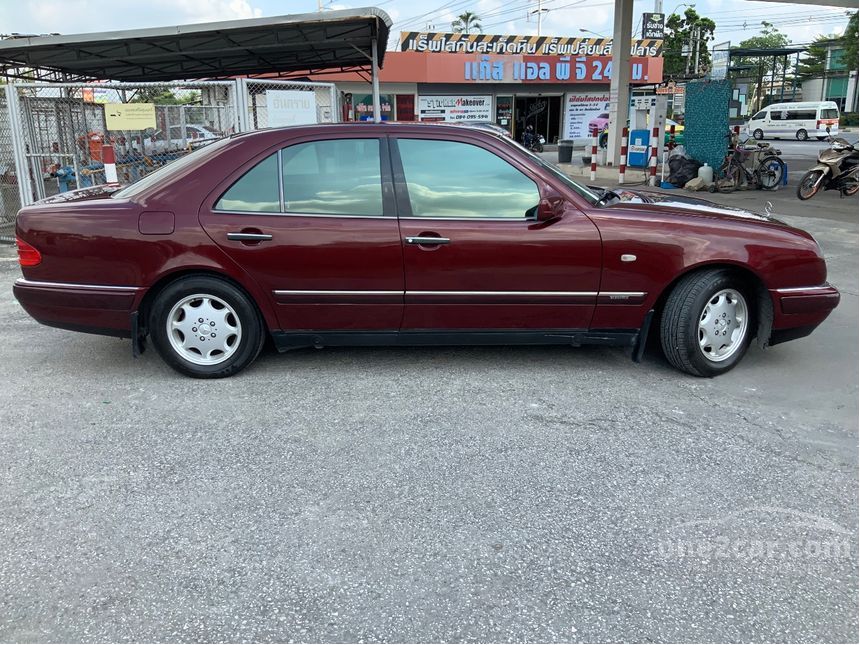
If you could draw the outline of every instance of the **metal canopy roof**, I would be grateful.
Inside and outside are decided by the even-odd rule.
[[[12,38],[0,42],[0,75],[30,79],[47,77],[35,70],[44,70],[54,80],[76,81],[81,80],[158,81],[297,73],[370,67],[373,41],[377,42],[378,58],[381,65],[392,21],[384,11],[370,6],[365,8],[177,26],[61,36]]]

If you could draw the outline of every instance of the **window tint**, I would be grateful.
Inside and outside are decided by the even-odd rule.
[[[280,205],[277,168],[277,154],[273,154],[260,162],[248,171],[229,188],[221,197],[215,205],[215,210],[223,210],[249,212],[280,212]]]
[[[752,117],[752,120],[760,120],[765,118],[766,116],[766,110],[765,112],[764,110],[759,112]]]
[[[816,110],[813,109],[809,110],[788,110],[788,120],[816,120]]]
[[[379,139],[343,139],[304,143],[285,148],[282,152],[282,170],[285,212],[297,213],[345,215],[383,215],[383,205]]]
[[[414,217],[427,217],[522,218],[531,216],[540,199],[538,188],[534,182],[497,155],[476,146],[458,142],[433,140],[399,139],[398,144]]]
[[[839,118],[839,114],[837,109],[829,108],[821,109],[820,114],[821,114],[820,119],[835,119]]]

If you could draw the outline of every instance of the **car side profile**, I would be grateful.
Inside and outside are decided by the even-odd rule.
[[[763,346],[809,335],[839,302],[839,292],[828,284],[821,248],[809,234],[767,216],[719,206],[700,199],[643,191],[612,191],[581,185],[509,139],[483,130],[440,125],[383,123],[301,126],[235,135],[209,144],[120,190],[115,184],[50,198],[19,211],[16,231],[23,276],[13,285],[16,298],[37,322],[67,329],[130,338],[136,353],[149,341],[168,364],[186,375],[205,378],[233,375],[254,361],[268,336],[278,349],[353,345],[592,344],[628,346],[637,361],[653,328],[671,365],[696,376],[715,376],[735,367],[754,338]]]

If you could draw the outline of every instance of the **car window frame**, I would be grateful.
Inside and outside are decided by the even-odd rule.
[[[538,192],[539,201],[545,198],[547,183],[544,178],[530,171],[528,166],[499,152],[494,147],[486,145],[481,141],[467,137],[461,138],[450,136],[443,137],[417,132],[394,134],[388,136],[389,146],[389,155],[392,167],[398,217],[403,220],[426,221],[510,222],[537,222],[537,208],[533,215],[520,218],[506,217],[471,217],[467,216],[453,217],[438,216],[432,217],[423,217],[414,215],[399,149],[399,139],[440,141],[474,146],[498,157],[521,173],[535,184]]]
[[[250,159],[236,168],[233,172],[215,186],[207,197],[204,207],[212,214],[248,215],[286,217],[356,219],[395,219],[397,214],[392,176],[390,154],[385,135],[377,134],[351,132],[347,133],[316,135],[309,134],[276,143],[258,152]],[[351,139],[369,140],[376,139],[379,145],[379,153],[383,212],[379,215],[358,215],[292,212],[285,212],[282,158],[282,150],[301,144],[328,141],[349,140]],[[248,211],[217,209],[214,207],[225,193],[250,170],[270,156],[277,153],[278,177],[279,211]]]

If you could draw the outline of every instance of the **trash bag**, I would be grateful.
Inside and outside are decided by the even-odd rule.
[[[703,164],[693,159],[679,156],[673,156],[668,161],[669,171],[668,182],[676,186],[681,187],[685,186],[688,181],[698,176],[698,170]]]

